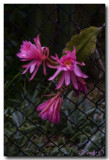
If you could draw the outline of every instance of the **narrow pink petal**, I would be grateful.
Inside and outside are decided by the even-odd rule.
[[[44,46],[42,47],[41,47],[43,51],[47,48]]]
[[[80,65],[81,66],[85,66],[85,63],[83,62],[77,62],[76,60],[76,64]]]
[[[71,51],[67,50],[65,51],[64,52],[64,53],[71,54]]]
[[[48,118],[47,112],[43,113],[42,115],[41,111],[38,115],[39,116],[41,116],[43,120],[47,120]]]
[[[33,60],[38,58],[24,58],[20,60],[23,61],[28,61]]]
[[[52,76],[48,79],[49,81],[54,79],[61,71],[60,67],[59,67],[53,76]]]
[[[46,56],[48,59],[49,55],[49,49],[50,48],[46,47],[46,50],[47,54]]]
[[[35,39],[34,37],[34,41],[36,45],[38,48],[39,49],[41,49],[41,45],[39,35],[39,33]]]
[[[80,68],[76,65],[74,67],[74,73],[79,77],[87,78],[88,76],[83,73]]]
[[[57,101],[59,100],[54,100],[54,101],[51,107],[50,108],[49,112],[48,110],[48,115],[50,122],[54,123],[56,122],[54,122],[55,120],[56,115],[54,113],[57,105]]]
[[[35,62],[31,63],[30,69],[30,73],[33,73],[34,70],[37,63],[38,62]]]
[[[45,59],[43,62],[43,69],[44,75],[47,75],[46,68]]]
[[[55,69],[59,67],[60,66],[54,66],[50,65],[47,61],[47,65],[50,69],[51,68]]]
[[[56,59],[58,63],[61,63],[57,54],[56,55]]]
[[[16,57],[23,58],[22,55],[22,53],[20,52],[16,54],[18,56]]]
[[[34,72],[29,80],[30,81],[33,79],[36,74],[38,70],[40,65],[37,65],[37,66]]]
[[[57,120],[58,109],[59,105],[58,107],[59,102],[59,98],[55,100],[54,105],[55,103],[54,108],[52,117],[53,121],[52,119],[53,123],[55,123],[57,122]]]
[[[50,57],[54,60],[55,60],[57,59],[53,56]]]
[[[53,104],[55,97],[54,97],[50,99],[50,101],[46,107],[42,110],[41,114],[42,114],[49,111],[50,108]]]
[[[48,118],[47,112],[45,113],[41,116],[43,120],[47,120]]]
[[[19,59],[22,61],[29,61],[26,59]]]
[[[22,74],[25,74],[28,70],[30,66],[30,64],[25,65],[26,67],[26,68]]]
[[[38,105],[36,110],[39,111],[43,109],[47,106],[50,101],[51,100],[47,100],[47,101],[39,105]]]
[[[60,87],[63,85],[65,77],[65,72],[63,72],[58,84],[56,87],[56,89],[62,88]]]
[[[65,71],[65,84],[68,86],[70,83],[70,72],[69,71]]]
[[[53,115],[55,103],[53,103],[50,107],[48,111],[48,120],[51,122],[53,122]]]
[[[86,83],[82,78],[78,77],[78,79],[82,84],[86,84]]]
[[[22,74],[25,74],[28,70],[30,68],[26,68]]]
[[[75,74],[74,75],[73,71],[71,71],[70,74],[73,86],[74,86],[74,88],[78,90],[78,86]]]

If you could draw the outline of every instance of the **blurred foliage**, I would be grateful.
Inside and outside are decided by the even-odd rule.
[[[4,9],[5,23],[4,34],[4,55],[5,83],[4,81],[5,101],[4,113],[5,115],[4,133],[5,153],[6,156],[46,156],[44,155],[53,156],[79,156],[78,150],[82,149],[90,151],[104,149],[105,141],[105,125],[104,121],[105,119],[104,114],[105,110],[104,93],[104,75],[100,68],[103,70],[104,64],[104,50],[105,42],[104,37],[105,33],[104,31],[98,36],[98,40],[95,52],[90,56],[93,62],[89,59],[85,62],[87,67],[84,67],[85,72],[89,77],[87,81],[88,92],[87,97],[85,94],[81,93],[79,97],[73,93],[73,89],[68,93],[63,95],[64,100],[61,112],[61,120],[59,126],[49,123],[49,121],[44,121],[38,116],[38,112],[36,112],[36,106],[46,100],[43,94],[48,94],[54,91],[55,83],[49,82],[48,84],[48,77],[53,74],[50,69],[46,78],[43,75],[41,66],[32,83],[28,81],[31,74],[22,75],[22,70],[19,66],[22,64],[16,56],[19,51],[20,46],[23,40],[31,40],[33,43],[33,39],[39,32],[42,46],[48,46],[50,50],[50,54],[53,55],[57,52],[59,57],[67,42],[71,39],[72,35],[78,34],[83,29],[91,26],[102,27],[105,17],[105,10],[104,5],[97,4],[92,5],[50,4],[51,5],[43,4],[44,5],[36,4],[5,4]]]

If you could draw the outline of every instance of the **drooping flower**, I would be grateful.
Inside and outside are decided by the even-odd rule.
[[[61,94],[61,92],[58,92],[56,95],[45,102],[39,105],[36,110],[39,111],[41,111],[39,114],[40,117],[41,115],[42,119],[47,120],[47,119],[51,122],[55,124],[55,123],[59,124],[60,120],[60,111],[63,100],[60,96]]]
[[[54,56],[50,57],[55,60],[60,64],[56,66],[53,66],[49,64],[48,65],[47,63],[48,67],[52,68],[56,68],[57,70],[54,75],[49,78],[48,80],[52,80],[55,79],[58,74],[62,72],[62,74],[58,84],[56,88],[57,89],[62,88],[60,87],[64,84],[64,80],[67,87],[70,83],[71,80],[72,82],[72,83],[74,87],[74,88],[78,90],[79,87],[77,81],[77,77],[83,78],[87,78],[88,76],[84,74],[78,66],[78,65],[83,66],[86,64],[83,62],[81,63],[76,61],[76,49],[74,46],[74,50],[72,52],[70,51],[65,51],[66,55],[65,55],[61,58],[59,59],[57,54],[56,53],[56,57],[52,57]]]
[[[43,71],[45,75],[47,74],[46,71],[46,61],[49,55],[49,51],[48,47],[41,47],[40,39],[39,38],[39,34],[36,39],[35,37],[34,40],[35,44],[33,44],[29,41],[23,41],[23,44],[21,46],[19,54],[18,52],[17,55],[21,60],[22,61],[31,61],[27,64],[21,66],[26,69],[24,71],[22,74],[25,74],[30,68],[30,73],[33,73],[30,79],[31,80],[33,79],[37,72],[41,64],[43,63]]]

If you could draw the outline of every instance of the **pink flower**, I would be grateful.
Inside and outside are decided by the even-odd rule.
[[[51,56],[53,57],[51,58],[55,60],[60,64],[57,66],[53,66],[49,64],[48,63],[48,67],[52,68],[56,68],[57,70],[53,76],[48,79],[48,80],[52,80],[55,79],[58,74],[62,72],[62,74],[58,84],[56,88],[57,89],[58,89],[64,84],[64,80],[67,87],[70,83],[71,80],[72,82],[72,83],[74,87],[74,88],[78,90],[79,87],[77,81],[77,77],[83,78],[87,78],[88,76],[84,74],[78,66],[79,65],[83,66],[85,65],[83,61],[82,63],[76,61],[76,49],[74,46],[74,50],[72,52],[70,51],[65,51],[66,55],[65,55],[61,58],[59,59],[57,54],[56,53],[56,57]]]
[[[23,41],[23,44],[21,46],[20,51],[17,55],[20,59],[21,57],[21,61],[30,61],[30,63],[23,65],[21,66],[26,69],[24,71],[22,74],[25,74],[30,68],[30,73],[33,73],[30,79],[31,80],[33,79],[37,72],[39,68],[43,61],[43,71],[45,75],[47,74],[46,71],[46,59],[48,58],[49,54],[49,49],[46,47],[41,47],[40,39],[39,38],[39,34],[36,39],[35,37],[34,40],[35,44],[33,44],[29,41]]]
[[[42,119],[47,120],[47,118],[50,122],[59,124],[60,120],[60,111],[63,99],[60,97],[61,93],[62,92],[58,92],[55,96],[45,102],[41,104],[37,107],[37,111],[41,111],[39,114],[40,117],[41,115]]]

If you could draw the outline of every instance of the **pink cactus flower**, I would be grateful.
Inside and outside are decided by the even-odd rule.
[[[86,64],[83,62],[81,63],[76,61],[76,49],[74,46],[74,50],[72,52],[70,51],[65,51],[66,55],[65,55],[61,58],[59,59],[57,54],[56,53],[56,57],[54,57],[52,56],[51,58],[57,61],[60,64],[57,66],[53,66],[49,64],[48,65],[47,63],[48,67],[52,68],[56,68],[57,70],[53,76],[48,79],[48,80],[52,80],[55,79],[58,74],[62,72],[62,74],[58,84],[56,88],[57,89],[62,88],[60,87],[64,84],[64,80],[67,87],[70,83],[71,80],[72,82],[72,83],[74,87],[74,88],[78,90],[77,76],[78,77],[83,78],[87,78],[88,76],[84,74],[78,66],[79,65],[83,66]]]
[[[60,111],[63,100],[60,96],[61,94],[61,92],[58,92],[55,96],[43,103],[38,106],[36,110],[39,111],[41,111],[39,114],[40,117],[41,115],[42,119],[47,120],[47,119],[51,122],[55,124],[55,123],[59,124],[60,120]]]
[[[39,38],[39,34],[36,39],[35,37],[34,40],[35,44],[33,44],[29,41],[23,41],[23,44],[21,46],[20,51],[17,55],[21,60],[22,61],[31,61],[27,64],[21,66],[26,69],[24,71],[22,74],[25,74],[30,68],[30,73],[33,73],[30,79],[31,80],[33,79],[37,72],[39,68],[43,61],[43,71],[45,75],[47,74],[46,71],[46,59],[48,58],[49,54],[49,49],[46,47],[41,47],[40,39]]]

